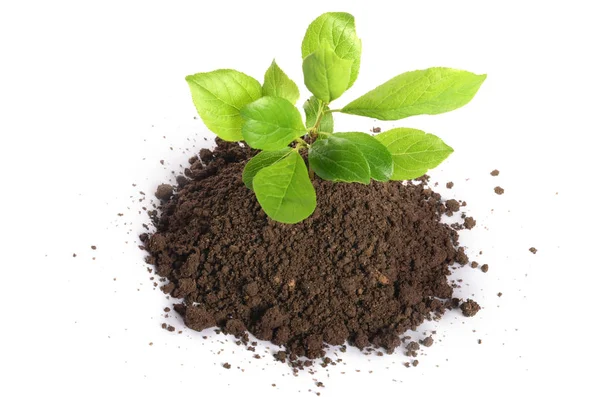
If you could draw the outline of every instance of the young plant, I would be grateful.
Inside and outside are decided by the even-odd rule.
[[[274,61],[266,71],[262,86],[257,80],[236,70],[223,69],[186,76],[197,111],[208,128],[225,141],[245,141],[250,147],[262,150],[246,164],[242,177],[244,184],[254,192],[265,213],[274,220],[285,223],[297,223],[309,217],[316,208],[316,196],[311,180],[313,173],[326,180],[338,182],[354,182],[369,184],[371,179],[382,182],[417,178],[438,165],[454,151],[435,135],[411,128],[396,128],[374,136],[360,132],[334,132],[333,112],[339,112],[383,120],[397,120],[416,115],[444,113],[466,105],[475,95],[486,76],[449,68],[437,67],[400,74],[339,109],[330,109],[330,104],[351,87],[357,78],[360,66],[361,42],[356,33],[354,17],[347,13],[333,12],[321,15],[309,25],[302,44],[304,84],[313,95],[304,104],[305,122],[295,105],[300,95],[297,86]],[[309,170],[302,155],[306,152],[308,158]]]

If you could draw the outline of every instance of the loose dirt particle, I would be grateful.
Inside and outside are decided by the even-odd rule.
[[[473,217],[466,217],[464,220],[464,226],[465,228],[470,230],[471,229],[476,225],[476,222]]]
[[[490,173],[493,176],[498,176],[500,172],[498,172],[500,171],[496,169],[494,170]]]
[[[452,181],[446,183],[446,188],[451,189],[453,188],[454,184]]]
[[[498,292],[497,296],[500,297],[504,294],[502,292]]]
[[[76,257],[78,256],[74,253],[73,252],[72,257],[76,258],[74,257]]]
[[[505,194],[504,193],[504,189],[502,187],[498,186],[494,188],[494,192],[499,195]]]
[[[92,250],[96,250],[98,248],[94,245],[92,245],[91,248]]]
[[[155,194],[156,197],[161,200],[168,200],[173,194],[173,186],[166,184],[162,184],[158,186],[158,187]]]
[[[531,253],[536,254],[538,250],[534,247],[531,247],[529,250]]]
[[[227,362],[222,365],[225,369],[230,369],[231,367],[231,365]]]
[[[478,303],[470,299],[468,299],[460,305],[460,308],[463,314],[467,317],[471,317],[476,315],[477,313],[481,308]]]
[[[164,195],[158,212],[151,213],[157,232],[140,236],[149,254],[146,261],[155,267],[156,274],[169,280],[160,290],[184,301],[173,306],[189,328],[199,331],[215,325],[229,334],[248,331],[258,338],[283,346],[288,352],[278,352],[274,357],[281,361],[324,357],[324,344],[337,345],[348,343],[363,349],[372,345],[391,352],[400,345],[400,336],[428,319],[437,318],[452,306],[452,289],[447,278],[455,261],[465,265],[470,261],[458,243],[458,233],[440,220],[447,207],[457,211],[461,207],[456,199],[443,203],[440,196],[426,185],[427,178],[419,178],[422,183],[374,182],[369,185],[333,183],[316,178],[313,182],[318,198],[318,207],[311,217],[297,225],[285,225],[268,220],[252,193],[242,182],[241,176],[246,160],[255,152],[248,148],[217,140],[217,149],[200,153],[201,161],[194,162],[179,181],[177,193]],[[303,360],[297,366],[307,367],[313,365],[311,360]]]
[[[471,264],[472,269],[473,268],[477,268],[479,265],[479,263],[475,261],[474,260]]]
[[[420,349],[420,345],[416,342],[413,341],[409,343],[406,348],[410,351],[416,351]]]
[[[481,271],[485,273],[487,273],[489,269],[489,265],[487,264],[485,264],[481,266]]]
[[[423,346],[427,347],[431,347],[433,345],[434,341],[432,337],[430,336],[429,336],[420,341]]]
[[[413,360],[412,365],[414,367],[418,366],[419,365],[419,361],[417,360]]]
[[[372,132],[377,133],[381,132],[381,128],[379,127],[373,127],[371,130]]]
[[[460,204],[457,200],[453,199],[449,199],[451,200],[447,200],[446,205],[447,210],[452,212],[456,212],[460,210]]]

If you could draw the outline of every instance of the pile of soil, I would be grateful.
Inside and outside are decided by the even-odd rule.
[[[428,188],[425,177],[415,182],[372,182],[369,186],[314,180],[318,203],[315,213],[301,224],[287,225],[268,220],[252,193],[240,179],[245,163],[255,153],[251,149],[218,140],[214,151],[203,149],[198,157],[192,158],[184,176],[178,176],[175,190],[161,186],[157,195],[162,199],[159,210],[151,213],[157,232],[140,236],[148,252],[147,262],[156,266],[156,272],[170,281],[161,289],[183,302],[174,305],[189,328],[199,331],[214,326],[242,338],[248,331],[258,338],[284,346],[292,360],[301,356],[313,359],[324,355],[324,344],[339,345],[346,343],[362,348],[369,346],[381,347],[391,352],[400,345],[402,334],[460,304],[447,278],[455,262],[465,265],[469,260],[458,243],[457,231],[441,222],[441,217],[459,209],[455,199],[445,206],[440,195]],[[469,303],[469,315],[473,315],[479,307]]]

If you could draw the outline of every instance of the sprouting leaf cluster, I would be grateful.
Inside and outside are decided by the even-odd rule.
[[[301,46],[304,84],[313,95],[303,104],[304,118],[296,107],[300,94],[297,86],[273,60],[266,72],[262,86],[256,79],[235,70],[223,69],[186,76],[197,111],[208,128],[225,141],[245,141],[250,147],[262,150],[246,164],[242,177],[244,184],[254,192],[265,213],[274,220],[285,223],[297,223],[310,216],[316,208],[316,196],[311,179],[315,175],[328,181],[370,184],[370,180],[381,181],[415,179],[438,165],[454,151],[439,138],[417,129],[396,128],[374,136],[361,132],[334,132],[333,112],[339,112],[383,120],[397,120],[420,114],[432,115],[450,111],[466,105],[475,95],[486,76],[449,68],[437,67],[400,74],[339,109],[330,109],[331,103],[344,94],[357,79],[360,67],[362,44],[356,33],[354,17],[348,13],[332,12],[321,15],[309,25]],[[304,157],[308,158],[308,170]]]

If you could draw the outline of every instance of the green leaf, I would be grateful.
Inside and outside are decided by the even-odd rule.
[[[341,111],[345,113],[371,117],[381,120],[397,120],[415,115],[424,114],[432,115],[447,112],[464,106],[472,99],[485,79],[487,75],[478,75],[465,71],[447,68],[436,67],[428,69],[409,72],[397,76],[348,104]]]
[[[301,115],[297,109],[288,101],[282,98],[274,97],[263,97],[243,107],[241,111],[243,120],[242,133],[244,140],[253,148],[265,150],[278,150],[283,149],[289,145],[293,140],[306,134],[306,130],[303,124]]]
[[[254,156],[246,165],[243,171],[242,178],[243,182],[249,189],[253,190],[253,179],[260,170],[273,164],[287,156],[292,150],[292,148],[288,147],[284,149],[276,151],[263,151]]]
[[[359,148],[347,139],[339,138],[335,134],[323,139],[318,140],[309,148],[309,163],[311,167],[317,175],[326,180],[348,182],[359,182],[365,184],[369,184],[370,180],[370,170],[368,162],[361,152]]]
[[[352,61],[340,58],[332,49],[326,45],[318,48],[304,59],[303,64],[304,82],[307,88],[319,99],[326,103],[329,103],[338,98],[345,92],[348,87],[352,65]]]
[[[309,25],[302,43],[302,57],[303,59],[313,53],[325,43],[341,58],[352,61],[351,73],[349,82],[346,88],[350,88],[357,78],[360,66],[361,48],[361,42],[356,33],[354,17],[350,14],[341,12],[330,12],[321,15],[317,18]]]
[[[396,128],[374,136],[391,152],[394,165],[393,173],[390,179],[395,180],[407,180],[417,178],[423,175],[429,170],[436,167],[452,153],[453,149],[444,143],[441,139],[434,135],[426,133],[420,130],[408,128]]]
[[[361,152],[369,164],[371,178],[375,180],[384,182],[389,180],[393,170],[393,165],[392,156],[385,146],[374,137],[368,134],[359,132],[347,132],[343,133],[336,133],[335,137],[346,139],[354,144]]]
[[[243,139],[241,130],[242,120],[240,113],[241,108],[261,97],[261,86],[257,80],[238,71],[229,69],[221,69],[210,72],[194,74],[186,77],[191,93],[193,102],[200,116],[207,127],[223,140],[230,141],[239,141]]]
[[[303,107],[305,111],[306,117],[306,124],[307,128],[312,128],[316,122],[320,106],[322,102],[314,96],[312,96],[304,103]],[[325,113],[322,118],[317,132],[326,132],[333,133],[333,117],[332,113]],[[330,107],[325,106],[323,111],[328,111]]]
[[[288,156],[273,164],[260,170],[254,178],[253,185],[258,202],[269,217],[276,221],[284,223],[296,223],[305,219],[313,213],[316,207],[316,194],[308,174],[304,160],[297,151],[292,151]]]
[[[297,86],[283,71],[276,63],[274,59],[273,62],[267,70],[264,77],[264,81],[262,89],[262,96],[272,96],[286,99],[295,105],[300,96],[299,90]]]

